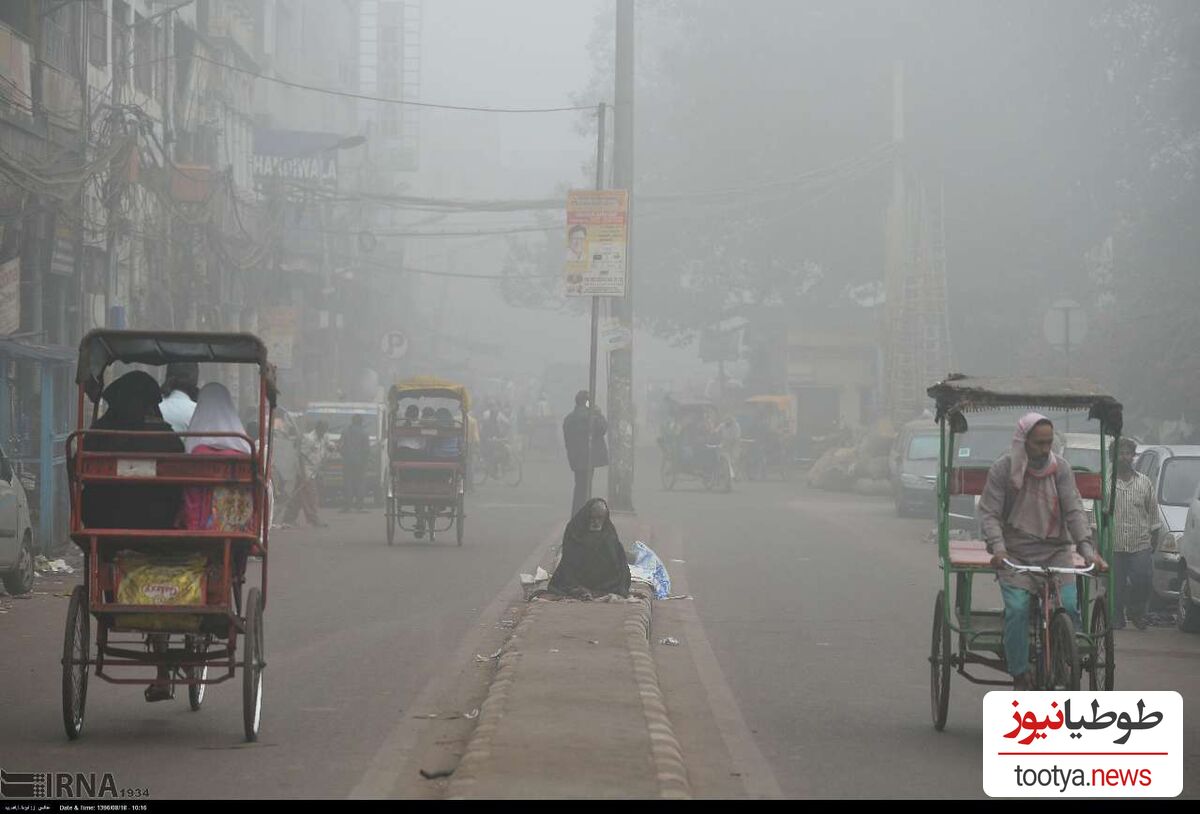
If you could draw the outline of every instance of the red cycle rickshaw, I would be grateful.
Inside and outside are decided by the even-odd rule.
[[[170,686],[186,685],[192,710],[200,710],[207,686],[234,679],[237,668],[242,669],[244,730],[247,741],[257,740],[262,711],[263,615],[266,602],[268,536],[270,517],[271,426],[276,397],[274,373],[262,341],[250,334],[96,330],[81,340],[77,370],[79,428],[67,438],[71,539],[85,554],[84,582],[73,590],[69,604],[62,662],[63,719],[68,738],[77,739],[83,727],[89,672],[112,684],[147,684],[146,667],[170,673]],[[250,454],[217,455],[168,452],[92,451],[87,439],[168,436],[174,433],[85,429],[98,412],[107,369],[114,363],[160,366],[175,362],[257,365],[259,376],[258,419],[261,441],[234,433],[202,433],[245,438]],[[87,489],[113,490],[141,486],[212,489],[237,517],[203,530],[98,528],[86,526],[83,497]],[[242,597],[250,558],[261,560],[259,584]],[[94,643],[90,631],[92,618],[96,623]]]

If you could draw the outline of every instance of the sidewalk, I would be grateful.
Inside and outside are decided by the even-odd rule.
[[[448,789],[451,798],[597,798],[601,799],[690,798],[691,792],[681,753],[661,694],[649,644],[652,604],[648,594],[635,585],[635,595],[622,603],[534,600],[506,646],[471,739]],[[630,518],[614,518],[627,547],[640,535]],[[544,566],[551,572],[553,560]]]

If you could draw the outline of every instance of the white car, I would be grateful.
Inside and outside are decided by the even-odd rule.
[[[1174,446],[1152,445],[1146,447],[1135,461],[1134,468],[1151,479],[1159,509],[1161,531],[1158,544],[1153,554],[1153,587],[1156,597],[1175,603],[1179,597],[1183,572],[1181,565],[1180,546],[1189,513],[1189,504],[1200,486],[1200,446]],[[1196,568],[1200,563],[1193,562],[1191,567]]]
[[[0,577],[7,592],[13,595],[24,594],[32,590],[34,581],[34,545],[28,504],[24,488],[3,451],[0,448]]]
[[[1178,564],[1180,580],[1177,616],[1177,623],[1180,630],[1193,633],[1200,633],[1200,485],[1194,491],[1189,506],[1182,535],[1179,541],[1179,560]]]

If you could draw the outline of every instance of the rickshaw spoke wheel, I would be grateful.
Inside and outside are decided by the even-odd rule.
[[[513,487],[519,486],[523,477],[523,467],[521,458],[514,453],[511,452],[507,464],[507,475],[506,482],[508,486]]]
[[[1080,689],[1081,680],[1080,657],[1072,621],[1066,610],[1058,610],[1051,620],[1049,638],[1051,650],[1051,677],[1049,689],[1060,689],[1068,691],[1076,691]]]
[[[189,705],[192,711],[199,711],[205,698],[207,685],[202,683],[188,683],[188,695]],[[203,657],[207,652],[209,644],[207,636],[199,636],[193,637],[189,636],[187,649],[192,657]],[[202,666],[187,668],[187,674],[190,679],[202,682],[207,679],[208,671],[208,664]]]
[[[1115,686],[1115,654],[1114,633],[1109,623],[1107,597],[1101,596],[1094,600],[1089,629],[1093,649],[1089,664],[1089,689],[1095,691],[1112,691]]]
[[[246,740],[250,742],[256,741],[260,730],[262,701],[263,639],[263,604],[259,588],[252,588],[247,595],[247,613],[245,619],[245,634],[243,638],[243,706],[244,728]]]
[[[931,690],[931,713],[934,726],[937,731],[942,731],[947,722],[951,667],[951,642],[950,629],[946,622],[945,591],[939,591],[935,602],[931,641],[930,664]]]
[[[87,605],[85,585],[74,587],[69,603],[62,656],[62,687],[63,719],[67,736],[72,740],[77,739],[83,729],[88,679],[88,665],[90,650],[90,618]]]
[[[669,457],[664,456],[661,466],[660,473],[661,482],[664,489],[669,490],[673,490],[676,482],[677,475],[676,468]]]

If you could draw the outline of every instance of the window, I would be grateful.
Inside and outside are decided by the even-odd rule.
[[[88,7],[89,37],[89,47],[88,56],[90,64],[96,67],[103,67],[107,66],[108,28],[108,18],[105,8],[105,0],[89,0]]]
[[[153,89],[153,45],[152,24],[147,22],[143,16],[135,13],[133,59],[134,84],[137,89],[145,94],[150,95]]]
[[[907,454],[907,460],[937,460],[939,456],[940,444],[940,436],[933,434],[913,436],[909,443]]]
[[[128,5],[120,0],[116,0],[113,4],[112,23],[112,46],[114,85],[114,93],[119,97],[121,92],[128,84],[131,65],[131,33],[128,26],[129,14]]]
[[[1069,447],[1064,450],[1064,456],[1073,469],[1091,472],[1099,472],[1101,467],[1101,451],[1097,449],[1074,447]]]
[[[1187,506],[1200,483],[1200,458],[1185,458],[1178,457],[1167,460],[1163,467],[1159,493],[1160,504],[1175,506]]]

